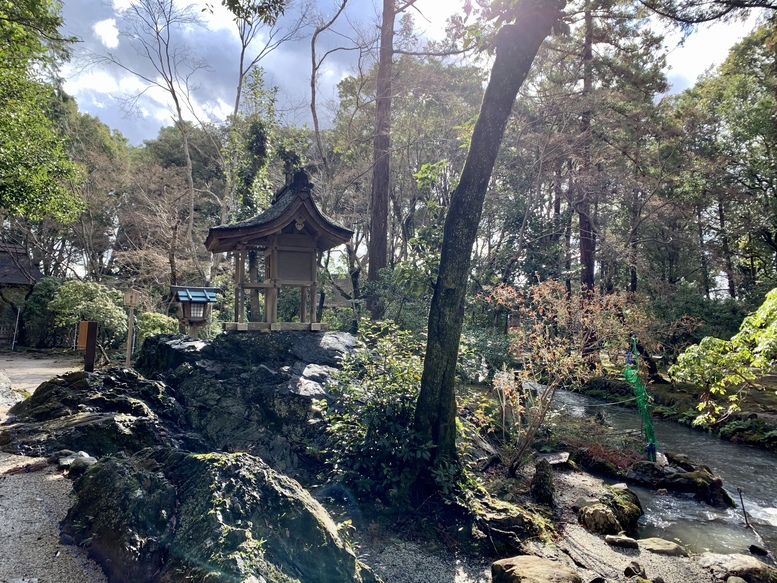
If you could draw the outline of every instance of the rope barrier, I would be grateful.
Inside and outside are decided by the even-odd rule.
[[[638,399],[638,397],[635,397],[624,400],[615,402],[610,402],[599,404],[590,404],[586,403],[585,406],[586,408],[593,407],[603,407],[614,406],[634,401]]]

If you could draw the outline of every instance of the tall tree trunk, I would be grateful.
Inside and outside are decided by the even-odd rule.
[[[637,236],[637,226],[639,222],[640,214],[640,190],[635,188],[632,191],[631,228],[629,244],[629,270],[630,276],[629,291],[633,293],[637,293],[638,285],[637,258],[638,253]]]
[[[472,252],[486,192],[505,127],[518,91],[526,77],[539,47],[559,18],[564,1],[557,3],[546,0],[525,0],[518,24],[503,26],[495,39],[496,55],[459,183],[452,195],[444,227],[439,271],[432,300],[428,324],[428,337],[420,391],[414,419],[414,428],[422,437],[434,443],[433,461],[456,460],[456,426],[455,373],[464,312],[464,301]]]
[[[177,95],[172,90],[171,94],[175,104],[177,116],[175,124],[179,130],[182,140],[184,157],[186,165],[186,173],[188,212],[184,234],[186,243],[195,267],[202,281],[207,285],[209,284],[209,278],[206,274],[197,256],[197,248],[195,245],[193,237],[194,225],[195,192],[193,176],[193,165],[190,151],[189,130],[183,118]]]
[[[550,240],[550,246],[552,250],[554,262],[554,277],[560,280],[563,267],[561,246],[562,226],[562,221],[563,217],[561,211],[562,187],[562,165],[560,164],[554,171],[553,188],[553,231]]]
[[[576,208],[578,214],[579,228],[581,273],[581,289],[588,291],[593,290],[594,286],[595,252],[595,243],[593,227],[591,219],[592,175],[591,152],[591,127],[592,113],[590,109],[593,89],[593,19],[591,1],[589,0],[585,4],[584,21],[583,80],[583,89],[581,98],[586,108],[581,115],[582,155],[582,177],[578,182],[578,196]]]
[[[373,166],[371,200],[371,218],[370,227],[368,281],[377,281],[380,270],[388,265],[387,253],[390,167],[390,140],[392,75],[393,61],[393,40],[396,9],[394,0],[383,0],[383,13],[381,29],[380,50],[377,81],[375,130],[373,154]],[[380,318],[381,309],[374,298],[368,298],[369,308],[374,318]]]
[[[564,244],[563,267],[565,287],[568,294],[572,294],[572,280],[571,276],[572,270],[572,223],[573,211],[566,212],[564,232]],[[572,176],[570,173],[568,185],[568,191],[571,192],[573,188],[573,181]]]

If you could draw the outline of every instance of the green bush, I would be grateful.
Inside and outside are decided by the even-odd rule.
[[[117,290],[111,289],[98,283],[73,280],[64,282],[59,288],[53,300],[48,303],[48,310],[53,314],[55,326],[73,328],[82,320],[94,321],[98,323],[100,341],[116,347],[122,340],[126,340],[127,328],[127,315],[123,307],[123,294]]]
[[[140,315],[138,322],[139,329],[138,342],[142,343],[147,337],[165,333],[177,333],[179,330],[179,323],[177,319],[157,312],[145,312]]]
[[[737,435],[741,433],[757,433],[760,428],[758,421],[754,419],[741,419],[739,420],[731,421],[723,426],[719,431],[719,436],[725,439],[732,439]]]
[[[367,347],[353,357],[345,359],[340,370],[328,388],[332,399],[320,404],[328,424],[329,446],[327,450],[336,478],[355,491],[357,496],[397,503],[406,499],[413,474],[419,460],[429,460],[432,443],[425,443],[411,428],[422,372],[421,346],[407,331],[400,331],[394,324],[362,322],[362,339]]]

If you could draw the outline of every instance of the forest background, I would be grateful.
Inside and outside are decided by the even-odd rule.
[[[492,57],[486,40],[495,14],[484,2],[452,15],[442,41],[418,35],[421,4],[385,2],[376,20],[358,20],[350,2],[304,4],[225,0],[223,5],[192,7],[165,0],[124,2],[114,25],[118,41],[133,48],[131,59],[110,50],[72,54],[73,40],[62,35],[61,5],[47,0],[0,3],[2,73],[0,140],[4,247],[22,246],[45,278],[21,298],[3,296],[7,326],[21,313],[21,342],[38,347],[71,344],[75,320],[100,318],[104,342],[119,346],[127,332],[120,292],[130,287],[140,290],[143,333],[176,328],[170,285],[218,285],[225,291],[210,334],[219,331],[218,320],[232,320],[230,261],[207,253],[202,244],[209,227],[253,216],[265,209],[291,167],[304,167],[312,174],[320,208],[356,233],[350,244],[321,258],[322,315],[335,328],[352,329],[366,306],[374,319],[393,319],[402,329],[424,330],[437,274],[445,215],[465,158]],[[665,26],[643,6],[634,2],[570,1],[565,10],[569,32],[546,40],[514,105],[492,175],[470,267],[465,328],[471,343],[486,347],[513,323],[496,290],[554,280],[570,291],[629,292],[648,316],[654,347],[671,360],[686,346],[707,335],[729,338],[774,285],[777,238],[775,135],[777,30],[769,8],[725,60],[681,93],[667,94]],[[63,88],[62,70],[112,68],[133,78],[122,105],[129,114],[150,94],[166,105],[170,124],[138,146],[79,107]],[[262,69],[284,45],[307,47],[307,69],[298,66],[288,77],[311,87],[303,123],[295,122]],[[221,11],[240,43],[235,54],[195,44],[205,16]],[[230,62],[236,82],[233,94],[204,103],[195,96],[207,82],[213,54],[220,71]],[[320,99],[319,88],[344,53],[353,69],[336,84],[336,99]],[[299,301],[282,297],[282,318],[293,320]]]

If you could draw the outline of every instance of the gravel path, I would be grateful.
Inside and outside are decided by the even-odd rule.
[[[8,469],[14,471],[25,466],[35,467],[45,459],[13,455],[0,452],[0,550],[0,583],[79,583],[107,581],[99,567],[87,558],[84,550],[78,547],[65,545],[59,541],[59,523],[66,515],[71,502],[72,483],[51,465],[36,471],[7,474]]]
[[[458,558],[452,554],[444,551],[428,551],[415,543],[396,540],[384,543],[380,549],[375,548],[369,549],[362,544],[359,555],[360,559],[371,567],[377,575],[381,577],[385,583],[488,583],[492,581],[490,570],[491,561],[476,561],[470,558]]]
[[[46,465],[44,459],[21,456],[0,452],[0,583],[80,583],[95,582],[102,583],[107,581],[101,569],[86,557],[86,552],[81,548],[62,544],[59,540],[59,523],[66,515],[71,503],[72,483],[53,466]],[[6,419],[8,408],[23,398],[24,394],[33,392],[40,383],[53,377],[82,367],[76,358],[62,357],[44,357],[15,353],[0,354],[0,424]]]

